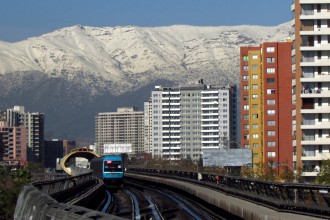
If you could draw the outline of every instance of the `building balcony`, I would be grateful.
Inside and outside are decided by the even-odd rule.
[[[204,124],[204,123],[200,126],[205,127],[219,127],[219,124]]]
[[[202,107],[201,109],[202,111],[205,110],[219,110],[219,107]]]
[[[207,130],[201,130],[202,133],[209,132],[207,133],[212,132],[219,132],[219,129],[211,129]]]
[[[320,75],[318,74],[313,74],[312,76],[308,77],[309,76],[304,76],[301,78],[300,79],[301,82],[330,82],[330,75],[327,73],[321,73]]]
[[[310,27],[307,27],[303,30],[300,31],[300,35],[302,36],[306,35],[304,36],[313,35],[329,35],[330,33],[330,29],[328,28],[314,28],[314,26]]]
[[[218,107],[219,103],[218,101],[210,100],[205,100],[201,103],[203,108],[205,105],[210,105],[205,107]]]
[[[307,177],[311,177],[318,176],[316,175],[320,172],[302,172],[302,176]]]
[[[321,122],[323,123],[318,122],[312,125],[301,125],[301,129],[313,129],[311,130],[316,129],[329,129],[330,127],[330,122]]]
[[[202,113],[201,115],[202,117],[207,116],[217,116],[220,114],[217,112],[215,113]]]
[[[205,118],[201,119],[202,122],[213,121],[219,121],[219,118]]]
[[[220,136],[218,135],[202,135],[202,137],[201,135],[202,139],[207,138],[217,138],[218,141]]]
[[[305,107],[304,104],[301,110],[301,113],[304,114],[310,114],[325,113],[329,113],[330,109],[330,106],[314,106],[314,105],[311,107]]]
[[[327,58],[317,59],[313,57],[306,57],[304,58],[303,58],[300,64],[300,66],[304,67],[305,66],[329,66],[330,59]]]
[[[205,90],[207,91],[203,91],[201,92],[202,96],[204,94],[219,94],[219,91],[209,90],[210,91]]]
[[[175,140],[177,141],[162,142],[164,144],[169,144],[172,146],[170,148],[172,149],[177,146],[174,145],[180,145],[181,143],[181,141],[179,140]]]
[[[326,51],[330,50],[330,44],[316,44],[314,45],[309,46],[307,45],[302,45],[300,48],[301,51]]]
[[[305,140],[301,141],[301,145],[329,145],[330,143],[330,136],[329,138],[325,138],[325,137],[323,138],[317,138],[314,140]]]
[[[301,159],[303,161],[319,161],[328,160],[326,159],[330,158],[330,153],[317,153],[319,152],[315,153],[315,156],[302,156]]]
[[[219,146],[219,141],[202,141],[202,144],[214,144],[218,146]]]
[[[315,89],[306,89],[304,90],[303,90],[301,94],[301,98],[326,98],[330,97],[330,92],[329,90]]]
[[[166,155],[170,156],[181,155],[181,152],[163,152],[162,155]],[[172,148],[171,147],[171,149],[172,149]]]
[[[330,14],[329,12],[321,11],[323,12],[310,11],[306,11],[305,14],[301,14],[300,16],[300,20],[315,20],[330,19]],[[329,3],[328,1],[327,3]]]

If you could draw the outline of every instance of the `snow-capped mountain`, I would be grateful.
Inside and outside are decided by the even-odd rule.
[[[127,106],[132,104],[118,97],[126,95],[135,90],[128,98],[138,94],[150,85],[164,81],[173,82],[185,82],[202,78],[208,83],[239,83],[239,50],[240,46],[256,45],[268,41],[283,41],[289,37],[291,29],[290,23],[285,23],[280,25],[271,27],[255,26],[236,26],[202,27],[178,25],[166,27],[137,27],[133,26],[119,27],[98,27],[76,26],[64,28],[41,36],[14,43],[0,42],[0,107],[13,107],[7,105],[24,104],[36,111],[44,111],[47,118],[63,115],[62,119],[53,120],[57,125],[51,125],[51,130],[57,130],[56,126],[62,125],[59,120],[68,120],[72,117],[76,118],[80,115],[74,112],[89,105],[92,110],[90,117],[93,121],[95,112],[108,111],[95,104],[96,100],[101,103],[108,102],[100,97],[111,99],[117,98],[121,102],[116,105],[113,101],[110,109],[114,110],[121,105]],[[145,95],[140,99],[132,98],[140,107],[150,91],[146,90]],[[93,132],[93,122],[91,128],[86,129]]]

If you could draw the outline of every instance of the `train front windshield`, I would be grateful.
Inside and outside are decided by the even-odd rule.
[[[122,171],[122,162],[120,161],[105,161],[104,164],[104,172],[118,172]]]

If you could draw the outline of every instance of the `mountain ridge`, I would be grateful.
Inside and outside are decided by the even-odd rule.
[[[283,41],[291,34],[291,26],[289,22],[283,24],[268,27],[243,25],[239,26],[200,26],[178,25],[159,27],[143,27],[131,26],[103,27],[75,26],[63,28],[37,37],[29,38],[23,41],[12,43],[0,41],[0,108],[10,108],[14,105],[25,105],[29,111],[43,111],[48,119],[49,124],[47,129],[57,137],[62,136],[70,138],[85,136],[92,138],[94,117],[97,112],[114,111],[123,105],[129,106],[132,102],[142,108],[144,100],[148,98],[153,85],[163,82],[179,84],[202,78],[207,82],[214,84],[239,84],[239,48],[243,46],[251,46],[270,41]],[[88,111],[81,115],[78,111],[83,108],[90,111],[87,128],[83,128],[75,123],[87,119]],[[66,124],[63,132],[58,131],[62,124],[55,118],[60,118],[63,122],[72,120],[72,124]],[[99,97],[104,97],[104,102],[110,102],[111,105],[102,103]],[[51,99],[51,103],[46,102]]]

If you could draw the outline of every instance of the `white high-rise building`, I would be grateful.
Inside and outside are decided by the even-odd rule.
[[[116,112],[108,112],[98,113],[95,119],[95,140],[97,151],[101,155],[106,153],[105,146],[110,146],[114,148],[121,146],[131,146],[132,153],[135,154],[144,153],[144,120],[144,115],[142,111],[137,111],[136,107],[125,107],[123,108],[118,108]]]
[[[146,106],[151,109],[145,111],[153,112],[145,120],[152,124],[151,134],[149,137],[149,142],[152,147],[152,155],[155,157],[160,157],[172,160],[178,160],[181,158],[191,159],[196,161],[200,159],[203,149],[228,148],[231,141],[237,142],[237,137],[236,120],[232,119],[237,117],[236,110],[232,112],[233,104],[233,97],[236,91],[235,87],[227,86],[222,86],[206,85],[201,80],[193,84],[181,85],[176,87],[156,86],[151,95],[151,102]]]
[[[296,118],[293,122],[293,135],[295,140],[293,141],[294,151],[293,159],[296,170],[302,170],[302,175],[306,181],[313,181],[319,172],[322,160],[330,159],[330,0],[294,0],[291,9],[295,16],[293,21],[295,34],[294,37],[292,55],[294,64],[292,68],[296,75],[293,85],[293,100],[296,104],[297,108],[293,114]]]

